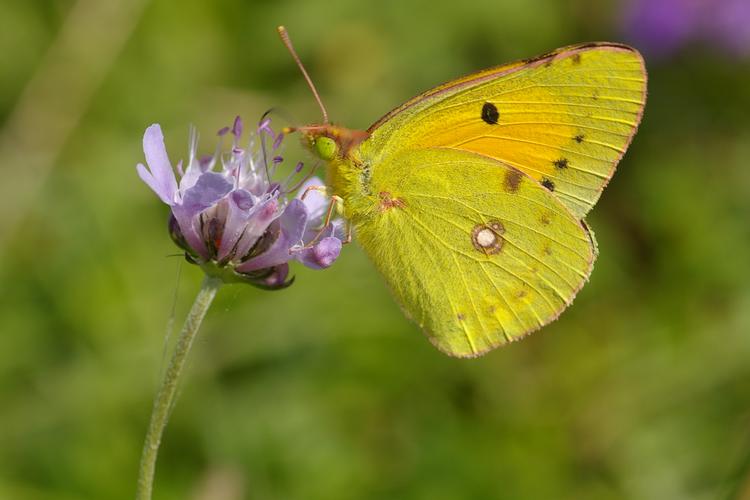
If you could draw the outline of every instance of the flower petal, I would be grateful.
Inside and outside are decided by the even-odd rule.
[[[341,240],[332,236],[324,238],[312,247],[307,247],[296,253],[296,258],[306,266],[313,269],[323,269],[329,267],[339,256],[342,246]]]
[[[229,194],[232,190],[232,183],[225,178],[222,174],[215,172],[204,172],[198,178],[195,184],[184,193],[182,201],[182,206],[190,213],[196,214],[212,206]]]
[[[216,204],[231,192],[232,184],[221,174],[214,172],[204,172],[197,180],[194,186],[188,189],[183,195],[181,202],[173,206],[172,211],[187,243],[200,255],[204,258],[208,258],[209,254],[198,229],[200,226],[198,218],[200,213]]]
[[[250,259],[236,268],[240,272],[247,272],[264,268],[272,267],[289,261],[292,257],[289,250],[295,245],[299,243],[306,227],[307,217],[307,211],[305,206],[299,199],[294,199],[287,206],[279,220],[280,224],[280,229],[279,234],[275,241],[266,251],[259,255]]]
[[[313,224],[323,217],[329,204],[329,201],[320,190],[314,190],[306,191],[312,187],[324,187],[325,183],[317,177],[312,177],[303,184],[298,191],[297,198],[302,199],[302,196],[306,196],[303,201],[308,211],[310,223]]]
[[[239,240],[236,244],[235,257],[244,258],[263,234],[268,230],[270,224],[278,218],[281,214],[278,201],[275,196],[267,195],[252,208],[247,218]]]
[[[221,239],[218,250],[217,260],[222,261],[226,259],[235,248],[246,227],[246,223],[250,215],[253,204],[253,198],[250,193],[242,189],[235,189],[227,198],[227,212]]]
[[[139,174],[144,181],[151,187],[164,202],[170,205],[174,203],[177,184],[175,176],[165,148],[163,135],[159,124],[153,124],[146,129],[143,139],[143,149],[150,172],[154,183],[149,183],[144,177],[142,173],[143,169],[138,168]]]
[[[198,219],[197,214],[187,211],[182,205],[176,205],[172,207],[172,213],[179,227],[181,233],[185,241],[198,255],[207,260],[209,257],[209,253],[198,231]]]
[[[189,163],[179,183],[179,193],[184,193],[192,187],[194,186],[198,179],[206,170],[206,169],[202,167],[202,161],[194,161]]]
[[[169,205],[172,205],[172,200],[166,197],[166,193],[162,193],[161,187],[148,169],[142,164],[138,163],[136,167],[138,174],[142,181],[148,185],[159,197],[163,202]]]
[[[301,239],[305,229],[308,218],[308,213],[306,208],[303,203],[298,200],[292,200],[286,208],[280,220],[282,231],[290,241],[291,245],[297,244]]]

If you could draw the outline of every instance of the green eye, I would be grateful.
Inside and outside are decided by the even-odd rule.
[[[332,160],[336,156],[337,150],[337,146],[336,142],[332,139],[325,136],[321,136],[316,139],[314,143],[314,148],[315,152],[321,159],[326,160]]]

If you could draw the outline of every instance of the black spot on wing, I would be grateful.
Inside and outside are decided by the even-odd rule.
[[[545,188],[552,192],[553,191],[555,190],[555,186],[553,181],[547,178],[544,178],[541,183]]]
[[[487,123],[491,125],[497,124],[499,119],[499,112],[496,106],[493,103],[485,102],[482,108],[481,115],[481,119]]]
[[[573,138],[576,142],[580,144],[581,143],[584,141],[585,137],[583,134],[578,134],[580,135],[577,135]]]
[[[567,158],[560,158],[554,161],[553,160],[553,165],[558,169],[564,169],[568,167],[569,166],[569,162]]]

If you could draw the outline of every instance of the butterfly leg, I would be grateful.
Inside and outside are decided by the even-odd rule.
[[[352,242],[353,225],[352,224],[350,220],[346,219],[346,235],[344,240],[342,240],[342,244],[348,244]]]
[[[330,195],[330,202],[326,214],[323,225],[324,228],[330,223],[334,210],[343,214],[343,206],[344,200],[340,196],[334,195]],[[329,188],[325,186],[308,186],[302,194],[301,199],[304,200],[311,191],[316,191],[325,196],[329,196]]]
[[[342,198],[336,195],[332,195],[331,200],[321,232],[329,225],[331,217],[332,217],[334,210],[340,214],[344,213],[343,209],[344,201]],[[346,235],[341,244],[346,244],[351,243],[353,227],[350,220],[345,219],[346,227]],[[316,238],[316,239],[320,236],[320,232]]]
[[[308,196],[311,191],[316,191],[320,193],[324,196],[328,196],[328,192],[329,190],[327,186],[321,185],[311,185],[306,188],[301,197],[301,200],[304,200]]]
[[[336,195],[332,195],[323,225],[325,227],[329,224],[331,219],[333,215],[334,210],[340,213],[343,213],[343,204],[344,202],[342,198]]]
[[[305,247],[305,248],[313,246],[318,242],[323,235],[327,227],[328,227],[335,212],[343,214],[343,205],[344,201],[340,196],[334,195],[330,195],[330,202],[327,209],[324,221],[320,230],[313,239]],[[308,186],[302,194],[301,199],[303,200],[313,191],[317,191],[325,196],[329,196],[329,189],[325,186]],[[351,242],[352,238],[352,224],[347,220],[346,223],[347,227],[346,232],[346,236],[344,240],[342,240],[342,244],[347,244]]]

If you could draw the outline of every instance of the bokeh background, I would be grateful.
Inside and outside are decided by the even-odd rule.
[[[465,73],[576,42],[602,40],[629,42],[644,51],[651,80],[643,126],[588,221],[597,233],[601,253],[590,283],[560,320],[531,337],[476,360],[455,360],[440,353],[406,320],[360,249],[349,245],[332,269],[320,273],[297,266],[295,286],[273,294],[242,286],[224,287],[206,320],[166,435],[157,469],[156,498],[202,500],[265,499],[687,499],[750,498],[750,6],[746,0],[557,1],[539,0],[329,2],[156,0],[2,0],[0,12],[0,499],[132,499],[142,441],[163,359],[166,328],[172,316],[181,321],[198,287],[201,272],[178,258],[166,231],[167,208],[139,180],[133,166],[142,159],[141,138],[146,125],[161,122],[173,160],[187,155],[187,125],[194,123],[206,139],[240,113],[251,123],[275,105],[301,123],[319,120],[319,112],[294,64],[276,37],[275,26],[286,23],[336,122],[362,129],[413,94]]]

